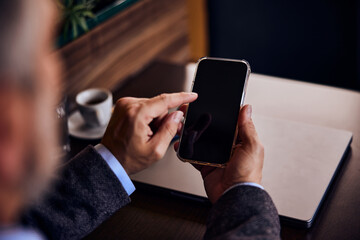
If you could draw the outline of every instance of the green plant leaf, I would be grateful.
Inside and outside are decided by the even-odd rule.
[[[54,0],[61,6],[62,12],[62,16],[63,26],[62,30],[65,38],[66,38],[71,30],[74,38],[78,37],[80,33],[79,31],[80,29],[86,32],[90,30],[86,21],[87,18],[94,18],[96,17],[92,10],[94,8],[95,4],[98,0]]]
[[[75,6],[72,8],[72,12],[73,10],[74,12],[82,10],[83,12],[83,10],[87,10],[87,7],[85,5],[81,4]]]
[[[71,20],[72,26],[72,30],[73,36],[75,39],[78,35],[78,33],[77,24],[75,18],[72,18]]]
[[[83,11],[83,16],[85,16],[91,18],[95,18],[95,15],[90,11],[85,11],[84,13]]]
[[[79,19],[79,24],[84,31],[87,32],[89,30],[85,19],[84,17],[80,18]]]

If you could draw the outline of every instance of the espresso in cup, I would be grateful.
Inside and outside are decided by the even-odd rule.
[[[88,89],[81,92],[77,94],[76,98],[76,102],[79,110],[86,124],[92,127],[98,127],[107,125],[110,119],[113,100],[111,92],[105,89],[97,88],[91,88],[93,89]]]

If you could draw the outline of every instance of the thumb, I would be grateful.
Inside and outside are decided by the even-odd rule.
[[[155,148],[157,152],[157,154],[162,155],[165,153],[171,141],[175,136],[177,132],[180,123],[184,115],[182,111],[176,111],[169,114],[162,123],[158,130],[151,140],[156,147]]]
[[[253,142],[257,140],[258,136],[255,127],[251,118],[252,112],[252,106],[250,105],[245,105],[245,106],[241,108],[239,115],[238,122],[238,137],[244,145],[252,144]]]

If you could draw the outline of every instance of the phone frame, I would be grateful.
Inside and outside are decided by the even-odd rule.
[[[245,60],[230,59],[222,58],[206,57],[202,57],[197,61],[196,66],[196,71],[195,71],[191,87],[191,93],[193,90],[194,84],[198,68],[199,65],[201,61],[206,60],[227,61],[236,62],[240,62],[246,65],[247,66],[247,70],[244,83],[239,109],[243,106],[246,93],[247,85],[249,76],[251,72],[251,69],[249,63]],[[224,168],[229,160],[225,163],[221,164],[222,163],[212,163],[193,160],[180,157],[179,153],[184,127],[182,127],[179,143],[179,147],[176,154],[179,159],[184,162],[188,162],[194,164],[216,167]],[[234,134],[233,145],[234,146],[237,136],[238,128],[236,125],[236,129]],[[185,126],[185,124],[187,116],[187,112],[186,112],[183,123],[183,126]],[[231,155],[234,148],[232,148],[230,156]]]

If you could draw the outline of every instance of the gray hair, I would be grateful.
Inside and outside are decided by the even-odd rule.
[[[36,50],[35,46],[38,39],[37,33],[40,27],[39,18],[33,16],[37,13],[33,11],[36,7],[36,2],[25,0],[0,0],[0,31],[1,35],[0,40],[0,75],[11,76],[11,82],[3,82],[8,80],[6,77],[0,78],[0,84],[12,85],[16,85],[26,90],[32,90],[34,86],[34,67],[33,65],[34,61],[33,57]]]

